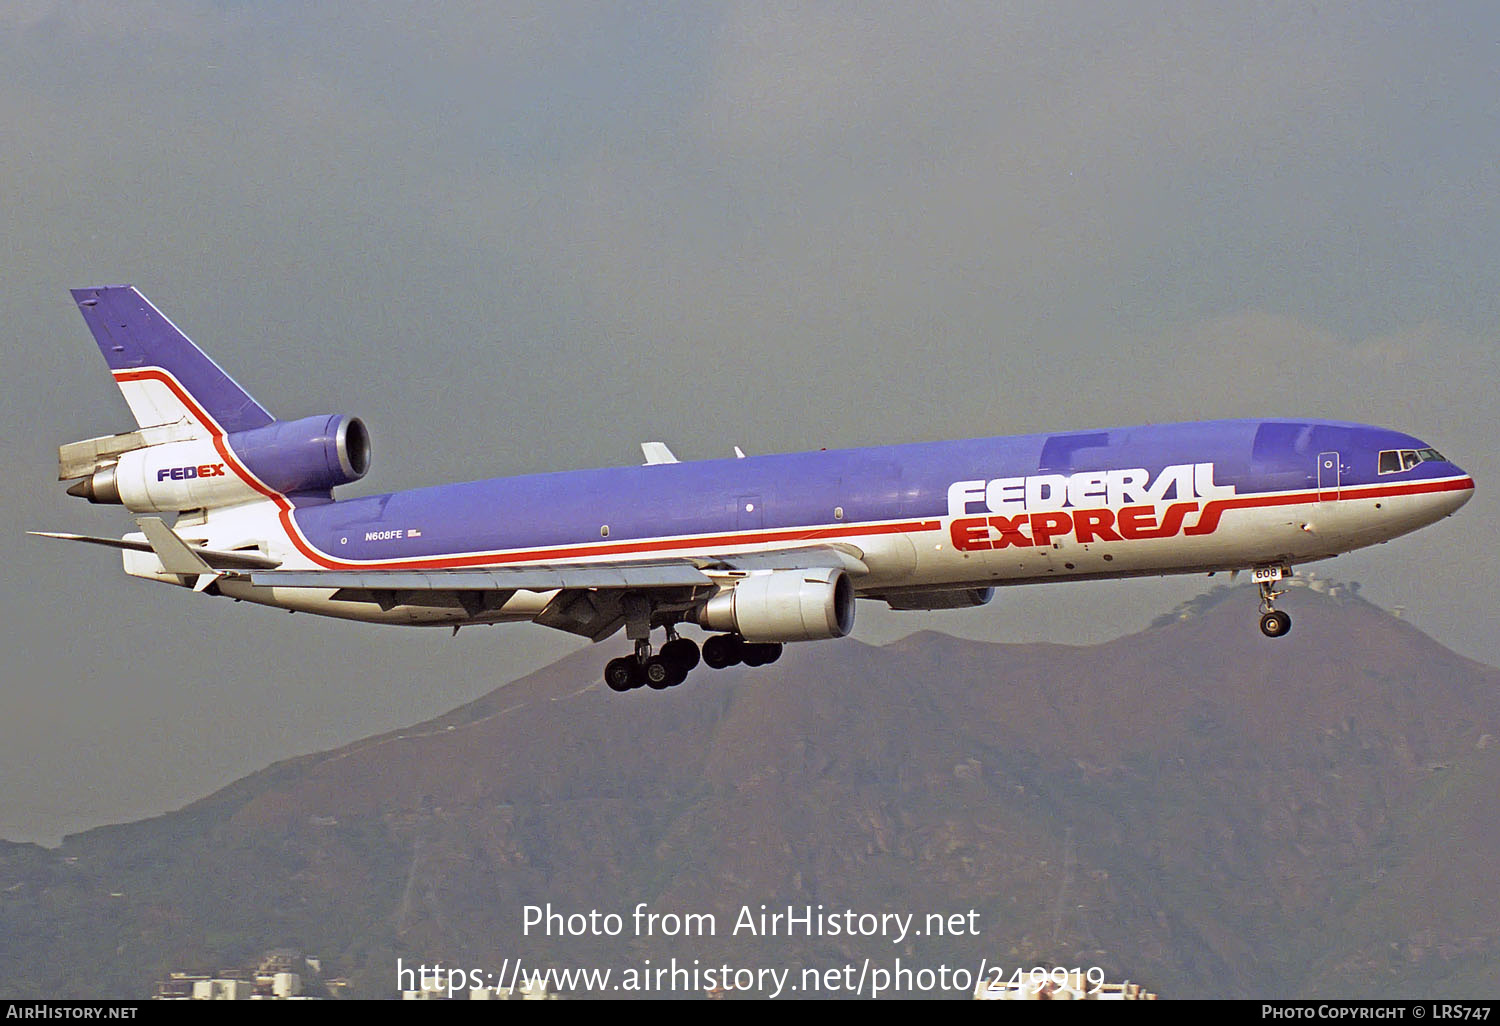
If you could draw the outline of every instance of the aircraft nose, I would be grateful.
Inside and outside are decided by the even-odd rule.
[[[1448,492],[1446,496],[1448,508],[1447,512],[1451,514],[1467,503],[1473,497],[1475,489],[1473,477],[1455,464],[1450,463],[1454,473],[1460,477],[1456,482],[1453,490]]]

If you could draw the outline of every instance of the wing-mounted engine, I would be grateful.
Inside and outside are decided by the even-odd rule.
[[[841,568],[810,568],[798,570],[778,570],[748,575],[710,600],[698,611],[698,623],[709,629],[733,632],[750,642],[785,642],[828,639],[846,636],[852,629],[855,612],[855,594],[850,578]]]
[[[360,418],[337,415],[321,415],[230,433],[220,441],[198,435],[190,424],[144,428],[136,432],[68,444],[59,449],[59,479],[83,478],[67,490],[94,503],[120,504],[135,512],[167,512],[230,506],[266,496],[254,482],[280,494],[327,496],[333,487],[361,479],[369,470],[371,454],[369,434]]]

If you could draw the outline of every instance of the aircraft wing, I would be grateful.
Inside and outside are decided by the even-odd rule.
[[[817,545],[792,548],[773,549],[709,557],[709,561],[697,560],[698,565],[708,568],[746,571],[824,568],[842,569],[852,576],[861,577],[871,572],[854,546],[830,545]]]
[[[421,591],[546,591],[572,589],[647,589],[709,586],[714,582],[690,563],[618,564],[472,569],[440,569],[420,571],[261,571],[250,574],[253,585],[300,588]]]
[[[390,589],[406,591],[529,591],[621,589],[638,590],[705,587],[717,583],[708,573],[775,569],[840,568],[858,576],[869,572],[865,564],[852,554],[831,546],[813,546],[714,556],[632,562],[425,570],[263,570],[251,573],[251,583],[258,586],[328,589]]]
[[[251,584],[263,587],[333,589],[335,601],[372,602],[387,611],[401,605],[461,607],[472,618],[499,611],[517,591],[556,592],[534,622],[600,641],[624,625],[632,596],[644,597],[657,609],[685,611],[711,598],[721,586],[754,571],[823,568],[837,568],[859,577],[869,570],[859,557],[836,546],[817,545],[786,549],[644,561],[532,566],[415,570],[256,570],[249,573]]]

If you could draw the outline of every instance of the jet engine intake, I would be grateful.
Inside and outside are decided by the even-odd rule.
[[[231,434],[228,439],[231,448],[261,481],[276,491],[285,494],[328,491],[335,486],[359,480],[368,472],[371,460],[370,435],[360,418],[337,415],[320,415],[287,422],[275,422],[263,427]]]
[[[266,497],[265,489],[285,495],[327,497],[333,487],[361,479],[370,467],[371,447],[367,429],[358,417],[321,415],[229,434],[225,440],[230,456],[212,439],[196,438],[149,445],[121,453],[114,462],[99,461],[93,473],[69,487],[69,493],[96,503],[118,503],[135,512],[166,512],[225,507]],[[255,481],[246,480],[236,463],[248,469]]]

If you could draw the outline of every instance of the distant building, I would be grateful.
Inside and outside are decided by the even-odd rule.
[[[216,978],[195,980],[193,987],[192,1000],[250,1000],[254,995],[254,982],[249,980],[233,978],[217,977]]]
[[[167,979],[158,982],[153,998],[157,1000],[192,1000],[194,995],[194,987],[197,982],[211,979],[205,974],[192,974],[172,972]]]
[[[263,957],[258,967],[260,972],[264,974],[274,974],[280,972],[295,972],[301,970],[304,959],[301,952],[291,948],[278,948],[270,951]]]
[[[171,972],[166,980],[158,981],[153,997],[157,1000],[289,1000],[304,999],[301,969],[306,965],[315,965],[317,960],[305,960],[300,952],[293,949],[275,949],[264,956],[256,970],[222,969],[217,975]]]
[[[558,1000],[558,995],[550,993],[546,984],[541,981],[532,981],[513,988],[503,987],[488,988],[486,987],[472,988],[469,993],[469,1000]]]
[[[302,982],[299,974],[292,972],[278,972],[271,974],[258,974],[256,978],[256,997],[263,999],[279,999],[284,1000],[302,996]]]
[[[445,982],[440,980],[434,974],[429,977],[425,977],[419,980],[419,988],[414,990],[402,990],[401,995],[401,1000],[448,1000],[450,996]]]
[[[1006,981],[987,981],[977,985],[974,1000],[1156,1000],[1159,996],[1132,982],[1094,984],[1081,972],[1051,973],[1044,976],[1018,976]]]

